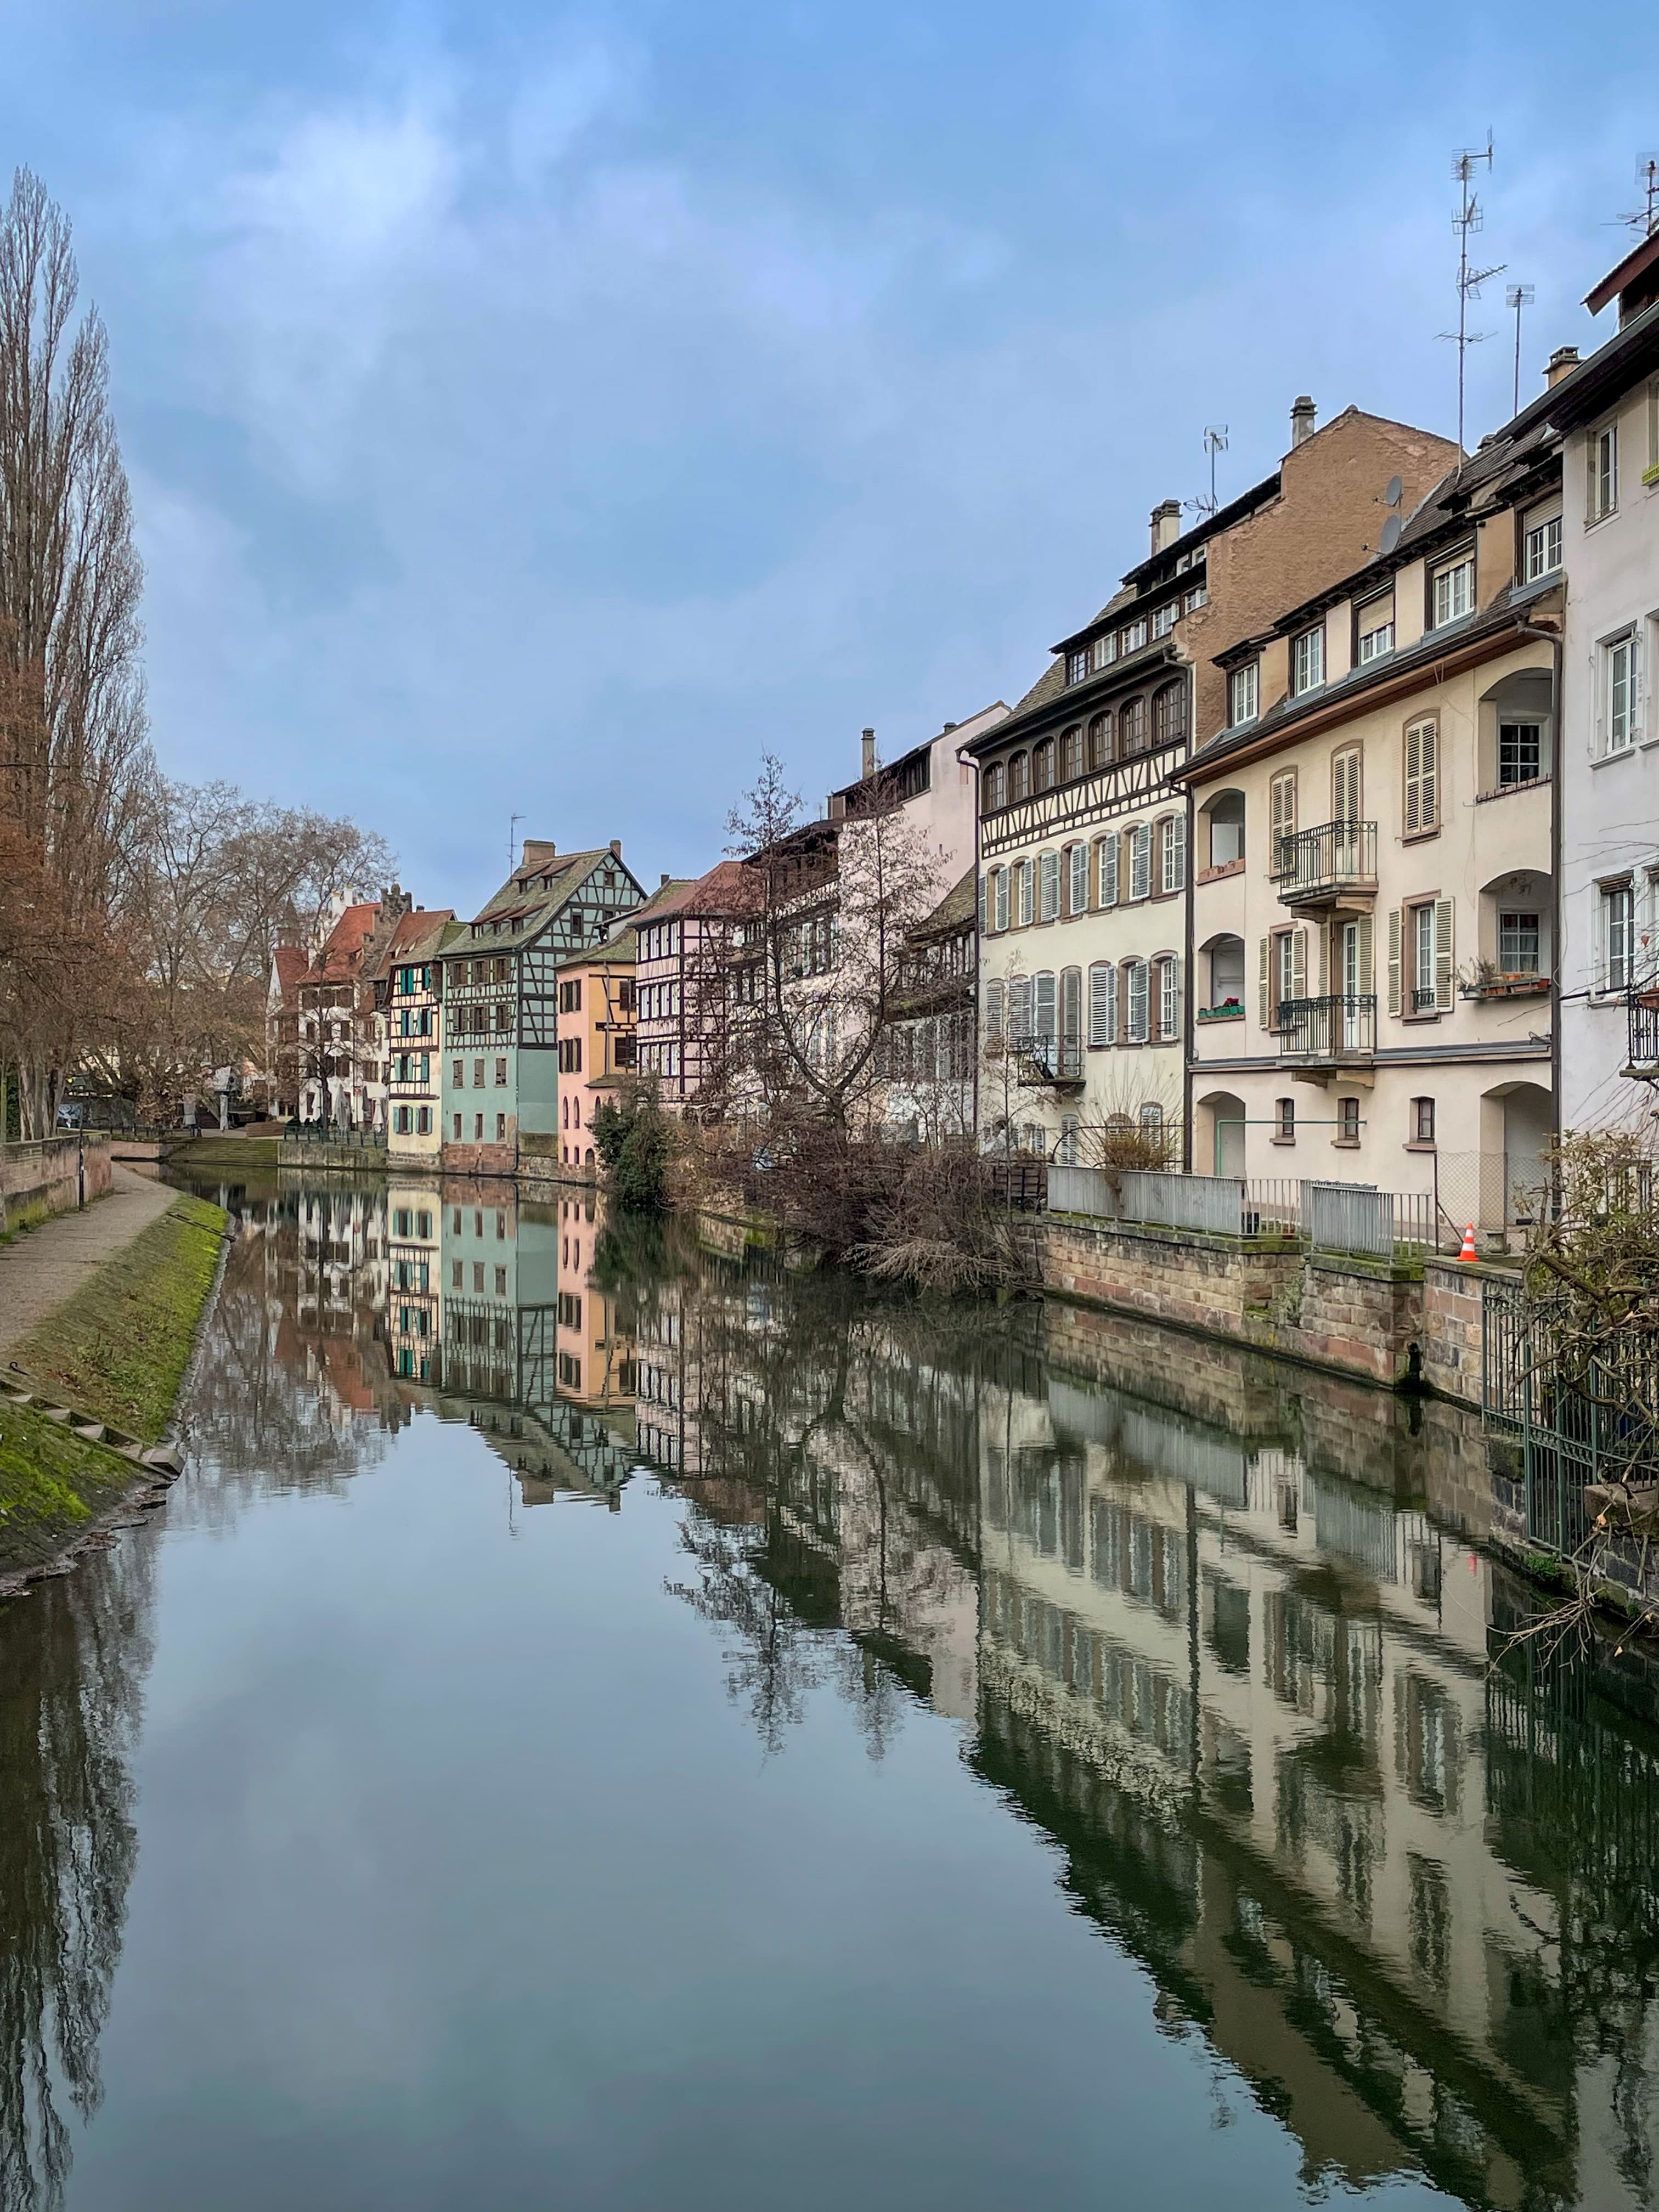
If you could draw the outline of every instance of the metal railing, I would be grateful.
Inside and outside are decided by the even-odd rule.
[[[1374,887],[1376,878],[1377,825],[1375,821],[1342,821],[1328,823],[1279,837],[1275,872],[1280,900],[1289,902],[1320,897],[1349,888]]]
[[[1392,1261],[1401,1250],[1418,1255],[1430,1249],[1433,1224],[1433,1201],[1431,1194],[1389,1193],[1362,1185],[1310,1181],[1302,1182],[1301,1224],[1311,1250],[1376,1257]]]
[[[1243,1233],[1248,1236],[1294,1237],[1299,1233],[1301,1224],[1301,1182],[1293,1178],[1249,1178],[1245,1182],[1243,1201]]]
[[[1084,1079],[1084,1054],[1081,1042],[1041,1034],[1017,1036],[1010,1041],[1011,1049],[1022,1069],[1029,1071],[1029,1079],[1038,1083],[1080,1084]]]
[[[1629,1064],[1634,1067],[1659,1066],[1659,989],[1650,987],[1630,994],[1627,1002],[1629,1032]]]
[[[284,1124],[281,1140],[283,1145],[322,1146],[371,1151],[386,1149],[387,1133],[381,1128],[325,1121],[301,1121],[292,1118]]]
[[[1372,994],[1281,1000],[1275,1016],[1281,1052],[1287,1056],[1332,1059],[1369,1057],[1375,1052],[1376,999]]]

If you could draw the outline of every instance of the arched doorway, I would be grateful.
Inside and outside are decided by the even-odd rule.
[[[1243,1100],[1228,1091],[1214,1091],[1197,1101],[1195,1108],[1194,1166],[1201,1172],[1242,1177],[1245,1172],[1246,1109]]]

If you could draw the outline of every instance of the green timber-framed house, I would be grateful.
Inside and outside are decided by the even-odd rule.
[[[646,894],[623,860],[619,840],[605,848],[559,855],[552,842],[526,840],[514,872],[471,921],[455,925],[443,946],[442,1165],[447,1172],[514,1176],[523,1160],[554,1164],[558,1158],[557,967],[574,954],[603,942],[616,923],[641,904]]]

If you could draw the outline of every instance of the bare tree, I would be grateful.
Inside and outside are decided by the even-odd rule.
[[[16,1072],[24,1134],[43,1134],[53,1126],[59,1088],[91,1014],[83,991],[87,946],[97,945],[107,973],[116,957],[149,763],[137,617],[143,574],[132,542],[130,493],[110,411],[106,331],[94,311],[75,321],[78,283],[68,221],[31,172],[18,169],[0,226],[0,806],[24,890],[14,904],[46,923],[28,949],[29,976],[6,978],[4,1052]]]

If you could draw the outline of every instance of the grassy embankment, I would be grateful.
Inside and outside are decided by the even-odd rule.
[[[33,1388],[149,1445],[166,1427],[190,1355],[194,1330],[212,1285],[225,1216],[220,1208],[197,1199],[184,1197],[108,1261],[10,1355]],[[114,1503],[136,1480],[134,1464],[33,1410],[0,1402],[0,1573],[50,1559],[92,1518]]]

